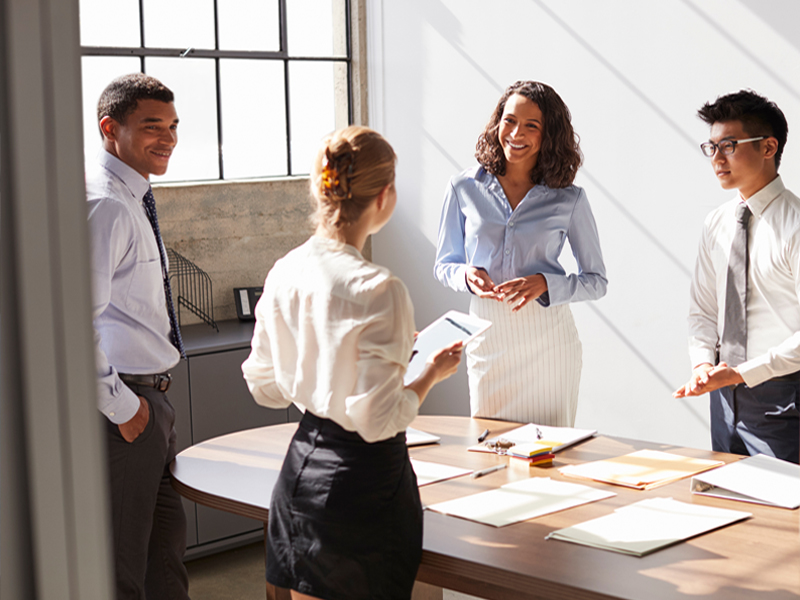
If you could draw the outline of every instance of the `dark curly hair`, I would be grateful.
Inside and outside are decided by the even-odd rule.
[[[579,144],[579,136],[574,132],[571,122],[571,114],[559,95],[548,85],[533,81],[518,81],[505,90],[484,130],[478,139],[475,156],[479,163],[489,172],[497,176],[504,175],[506,170],[505,156],[498,137],[498,130],[507,100],[513,94],[518,94],[535,103],[541,111],[544,119],[541,146],[537,162],[530,175],[531,183],[536,184],[542,183],[552,188],[563,188],[572,184],[582,161],[582,155]]]
[[[713,103],[706,103],[698,111],[698,117],[710,126],[717,122],[740,121],[745,132],[749,136],[754,137],[763,136],[776,138],[778,142],[778,148],[775,157],[775,163],[776,171],[779,166],[788,135],[788,124],[783,112],[775,103],[751,90],[741,90],[737,92],[718,97]]]
[[[98,123],[107,115],[119,123],[124,125],[127,118],[136,108],[139,100],[152,99],[167,103],[174,102],[174,93],[157,79],[142,73],[132,73],[115,78],[103,91],[98,101],[97,112]]]

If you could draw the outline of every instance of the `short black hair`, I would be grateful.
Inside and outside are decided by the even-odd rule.
[[[103,91],[98,101],[97,112],[98,123],[107,115],[123,125],[127,118],[136,108],[139,100],[152,99],[171,104],[174,100],[174,93],[157,79],[142,73],[132,73],[115,78]]]
[[[784,114],[778,106],[773,102],[751,90],[741,90],[737,92],[718,97],[713,103],[707,103],[698,110],[698,116],[710,126],[717,122],[740,121],[745,132],[752,137],[763,136],[776,138],[778,142],[778,148],[775,157],[775,163],[776,171],[779,166],[788,135],[788,125]]]

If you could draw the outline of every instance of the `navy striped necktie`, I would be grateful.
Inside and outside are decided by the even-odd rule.
[[[158,222],[154,197],[151,186],[144,196],[143,201],[145,211],[153,229],[159,251],[162,269],[163,283],[172,335],[170,340],[179,351],[182,358],[186,358],[183,342],[174,307],[172,296],[171,286],[168,275],[167,263],[166,256]]]

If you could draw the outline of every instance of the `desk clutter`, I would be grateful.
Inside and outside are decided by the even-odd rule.
[[[800,508],[800,466],[760,454],[727,464],[723,461],[703,459],[652,450],[639,451],[600,460],[562,466],[558,470],[561,475],[588,483],[616,485],[635,490],[649,490],[691,477],[690,490],[695,494],[792,509]],[[668,497],[651,497],[616,509],[613,513],[551,532],[545,539],[564,541],[640,557],[696,536],[751,518],[752,513],[678,501]],[[503,527],[616,496],[615,492],[546,477],[532,476],[497,488],[427,505],[427,510],[496,527]],[[528,424],[488,440],[488,429],[480,437],[482,443],[468,447],[467,451],[499,454],[509,457],[509,465],[518,460],[527,461],[531,467],[551,466],[557,452],[595,436],[596,431]],[[472,473],[450,466],[429,464],[419,468],[420,486]],[[502,463],[484,471],[493,472],[506,466]],[[416,472],[420,461],[412,460]]]

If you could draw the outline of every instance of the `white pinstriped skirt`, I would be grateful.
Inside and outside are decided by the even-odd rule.
[[[494,323],[489,329],[466,347],[471,410],[472,417],[483,417],[554,426],[573,426],[577,409],[579,387],[582,364],[582,348],[569,305],[543,307],[534,300],[514,314],[508,305],[491,299],[482,299],[473,295],[470,306],[470,313]]]

